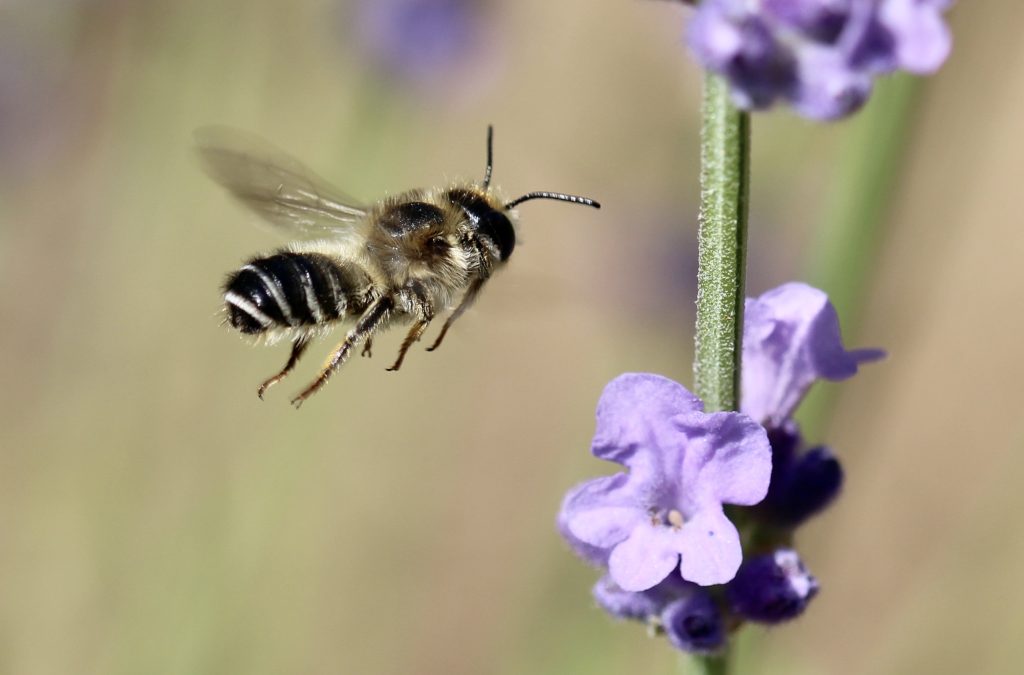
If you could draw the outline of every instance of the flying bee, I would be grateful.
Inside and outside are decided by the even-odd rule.
[[[364,206],[347,197],[296,160],[254,136],[214,126],[196,131],[199,156],[208,174],[245,205],[299,241],[269,255],[254,258],[228,277],[224,286],[225,322],[245,335],[270,343],[288,338],[293,344],[285,366],[256,389],[261,400],[267,389],[288,376],[314,339],[345,320],[355,322],[312,382],[290,401],[297,407],[318,391],[360,344],[369,356],[373,334],[395,323],[412,323],[389,372],[399,370],[408,351],[435,318],[452,309],[428,352],[438,348],[453,323],[469,308],[492,275],[507,262],[515,247],[516,206],[532,199],[551,199],[601,208],[594,199],[554,192],[531,192],[506,202],[491,188],[493,129],[488,126],[486,170],[481,184],[460,182],[444,187],[411,190]]]

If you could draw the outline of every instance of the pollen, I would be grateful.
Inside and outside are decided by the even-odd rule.
[[[675,509],[671,509],[667,515],[667,521],[675,530],[679,530],[685,522],[685,518],[681,512]]]

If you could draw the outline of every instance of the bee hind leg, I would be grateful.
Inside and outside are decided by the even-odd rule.
[[[392,298],[385,296],[372,302],[346,336],[345,340],[337,346],[328,359],[317,378],[301,392],[290,401],[298,409],[303,402],[322,388],[331,376],[347,359],[354,347],[370,337],[375,330],[385,321],[394,306],[394,302]]]
[[[289,359],[281,371],[260,384],[257,390],[258,397],[262,400],[267,389],[282,380],[292,371],[311,341],[310,334],[304,334],[295,339],[293,343]]]

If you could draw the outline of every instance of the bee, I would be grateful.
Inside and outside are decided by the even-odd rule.
[[[285,248],[251,259],[228,277],[223,287],[225,324],[264,343],[291,340],[291,352],[283,368],[257,386],[258,397],[290,374],[313,340],[344,321],[353,325],[331,354],[316,378],[290,401],[296,407],[320,390],[361,344],[364,356],[371,356],[373,335],[396,323],[412,324],[389,371],[399,370],[410,347],[420,340],[433,320],[451,310],[429,351],[437,350],[454,322],[471,306],[494,273],[508,262],[516,244],[517,205],[533,199],[550,199],[600,208],[595,199],[539,190],[505,202],[491,186],[493,163],[493,127],[487,127],[487,165],[481,183],[458,182],[444,187],[410,190],[364,206],[348,197],[293,158],[256,137],[220,126],[196,131],[197,151],[207,173],[247,207],[297,240]]]

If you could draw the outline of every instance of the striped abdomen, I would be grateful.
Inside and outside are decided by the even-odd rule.
[[[319,253],[285,252],[251,261],[229,277],[224,288],[226,308],[230,325],[244,333],[258,334],[274,328],[289,328],[318,325],[361,312],[365,309],[371,281],[366,272],[352,262],[334,259]]]

